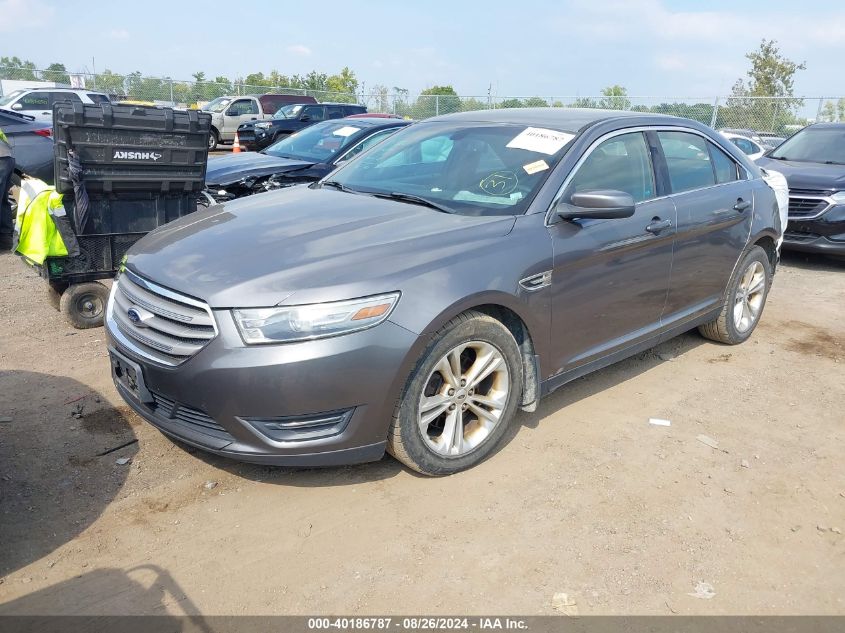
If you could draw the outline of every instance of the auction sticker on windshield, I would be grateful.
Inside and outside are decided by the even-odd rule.
[[[347,137],[355,133],[361,129],[353,126],[345,126],[336,130],[331,134],[339,136]]]
[[[573,134],[542,128],[528,127],[510,141],[506,147],[520,149],[552,155],[556,154],[561,148],[574,138]]]

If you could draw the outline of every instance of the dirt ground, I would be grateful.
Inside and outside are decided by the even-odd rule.
[[[0,588],[0,613],[57,614],[378,614],[552,614],[555,593],[567,593],[571,612],[590,614],[845,614],[845,267],[845,262],[789,255],[779,270],[761,324],[750,341],[738,347],[719,346],[691,333],[565,387],[546,399],[535,414],[521,414],[500,453],[473,470],[441,480],[419,477],[391,459],[354,467],[301,471],[239,464],[188,450],[168,440],[125,408],[112,386],[102,330],[73,331],[45,301],[43,283],[10,254],[0,255]],[[650,425],[649,418],[668,418],[670,427]],[[701,434],[719,442],[716,449],[696,439]]]

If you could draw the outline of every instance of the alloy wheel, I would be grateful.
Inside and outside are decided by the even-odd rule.
[[[454,347],[439,360],[426,381],[419,403],[418,418],[419,430],[428,447],[438,454],[447,457],[458,457],[470,452],[484,442],[499,423],[508,401],[510,386],[507,364],[501,351],[491,344],[481,341],[471,341]]]
[[[765,296],[766,284],[766,274],[762,263],[754,260],[743,273],[740,280],[735,297],[735,302],[733,311],[734,325],[738,332],[744,333],[750,330],[756,323],[762,310]]]

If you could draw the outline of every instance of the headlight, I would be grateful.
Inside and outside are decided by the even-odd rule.
[[[839,191],[832,194],[831,199],[837,204],[845,204],[845,191]]]
[[[267,122],[259,122],[261,123],[257,123],[253,126],[257,129],[268,129],[271,127],[271,123]]]
[[[232,311],[235,321],[244,341],[248,344],[277,343],[316,339],[363,330],[375,326],[387,319],[400,297],[400,292],[386,294],[343,301],[304,305],[253,309],[236,309]]]

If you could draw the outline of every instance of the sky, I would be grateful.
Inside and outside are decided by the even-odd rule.
[[[348,65],[365,86],[405,87],[412,94],[432,85],[451,84],[459,94],[486,96],[489,85],[496,96],[584,96],[598,94],[603,87],[619,83],[635,96],[707,97],[727,93],[749,67],[744,55],[758,46],[762,38],[777,39],[785,56],[808,65],[795,79],[796,94],[807,96],[845,96],[845,0],[569,0],[547,1],[392,0],[249,2],[204,0],[113,2],[41,0],[0,0],[0,54],[30,59],[40,68],[58,60],[72,72],[109,69],[115,72],[188,79],[200,69],[208,78],[223,75],[233,79],[258,71],[300,75],[314,69],[331,74]]]

